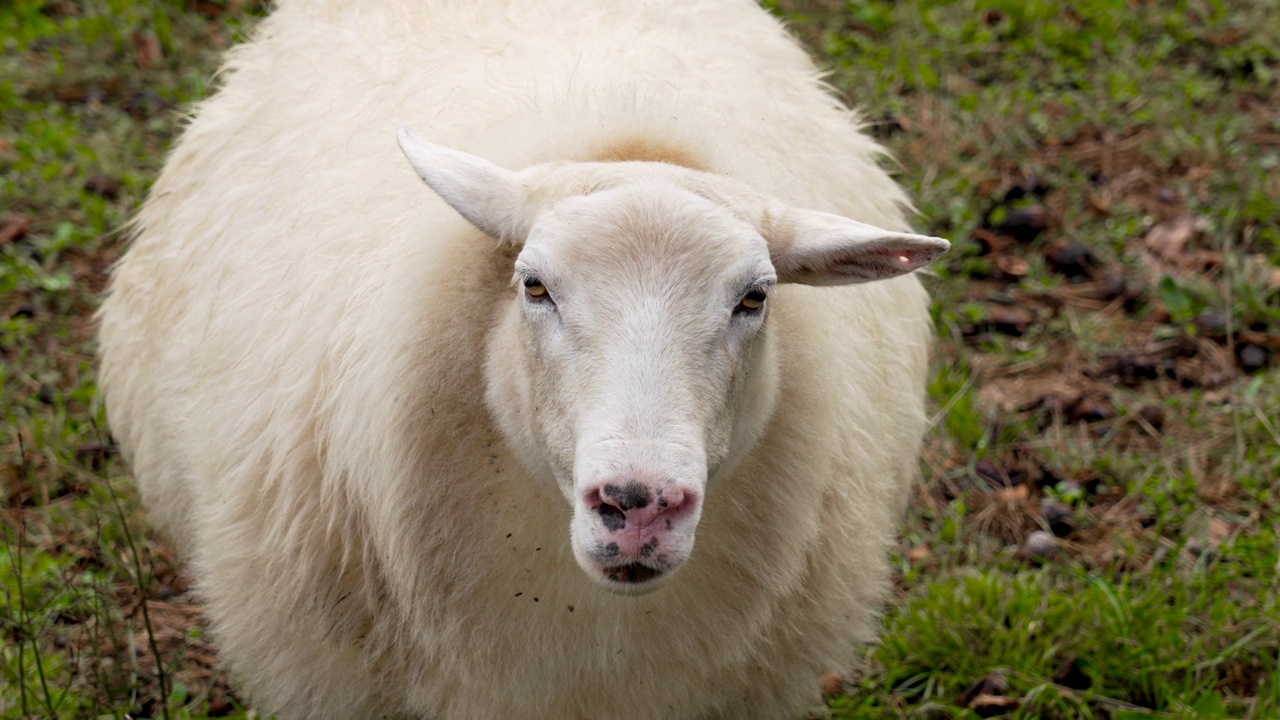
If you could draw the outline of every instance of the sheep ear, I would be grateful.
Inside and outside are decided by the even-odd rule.
[[[474,226],[488,235],[505,243],[517,244],[523,242],[528,231],[528,223],[526,219],[527,193],[517,174],[478,157],[426,141],[406,126],[401,126],[397,134],[400,148],[411,165],[424,182],[438,195]]]
[[[926,266],[949,249],[951,243],[941,238],[891,231],[828,213],[787,208],[783,212],[767,217],[763,234],[770,247],[771,258],[780,281],[812,285],[840,285],[868,282],[898,276]]]

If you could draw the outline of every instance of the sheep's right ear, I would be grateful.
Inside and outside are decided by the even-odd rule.
[[[416,172],[431,189],[474,226],[490,236],[505,243],[518,244],[523,242],[530,228],[526,213],[528,193],[516,174],[479,157],[426,141],[406,126],[401,126],[397,134],[400,148]]]

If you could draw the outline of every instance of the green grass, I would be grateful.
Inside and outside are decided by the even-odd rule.
[[[929,280],[940,338],[929,392],[937,415],[922,461],[923,476],[895,555],[898,594],[886,609],[883,635],[820,713],[836,718],[1007,716],[1025,718],[1280,717],[1280,570],[1276,484],[1280,466],[1280,281],[1280,2],[1085,0],[1075,2],[778,0],[765,4],[787,20],[897,159],[899,178],[918,202],[918,228],[953,239],[954,249]],[[185,108],[208,92],[217,57],[253,21],[234,0],[16,0],[0,5],[0,399],[0,530],[5,534],[0,559],[0,717],[196,717],[247,713],[219,671],[181,567],[149,531],[96,399],[92,311],[124,240],[118,233],[156,175]],[[1043,557],[1029,551],[1032,534],[1055,528],[1062,534]],[[1093,261],[1073,270],[1067,254],[1088,252]]]
[[[916,2],[778,2],[776,6],[832,72],[829,82],[861,109],[901,165],[900,178],[917,200],[921,227],[956,242],[932,283],[940,340],[931,394],[940,409],[925,455],[925,478],[900,546],[900,597],[887,611],[884,635],[830,706],[837,717],[1280,717],[1280,633],[1276,485],[1280,469],[1280,380],[1273,369],[1247,373],[1239,351],[1252,343],[1275,351],[1280,330],[1280,175],[1280,88],[1280,5],[1274,2],[945,2]],[[1049,559],[1028,556],[1027,538],[1048,526],[1045,508],[1068,506],[1076,524]],[[1171,229],[1183,217],[1193,218],[1180,247],[1165,258],[1144,248],[1154,228]],[[1089,250],[1097,265],[1074,282],[1053,261],[1064,244]],[[1046,219],[1032,240],[1001,224],[1033,207]],[[1124,281],[1119,291],[1105,289],[1109,274]],[[1009,190],[1037,186],[1018,199]]]
[[[133,489],[116,455],[96,394],[92,313],[124,240],[118,231],[143,198],[177,129],[180,111],[205,94],[218,55],[248,19],[209,3],[192,13],[185,2],[16,0],[0,6],[0,404],[5,409],[0,421],[0,528],[5,538],[0,557],[0,632],[0,715],[7,717],[188,717],[239,712],[218,671],[200,663],[196,652],[207,652],[194,612],[175,591],[184,582],[167,552],[150,538]]]

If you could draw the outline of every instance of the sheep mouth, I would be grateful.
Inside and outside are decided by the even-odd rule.
[[[633,586],[640,586],[656,579],[664,574],[665,570],[637,562],[601,568],[604,575],[607,580],[624,585]]]

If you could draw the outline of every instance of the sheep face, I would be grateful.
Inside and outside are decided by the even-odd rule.
[[[495,393],[509,395],[491,406],[511,407],[513,396],[529,401],[522,411],[533,440],[573,507],[572,542],[580,567],[612,589],[631,592],[654,589],[689,558],[708,480],[758,434],[773,406],[772,383],[764,383],[767,339],[760,336],[777,279],[764,238],[721,206],[668,182],[642,177],[634,183],[561,199],[537,217],[515,264],[521,353],[528,368],[517,384]]]
[[[766,326],[777,283],[846,284],[896,276],[922,266],[948,248],[944,240],[887,231],[824,213],[790,208],[726,178],[660,163],[560,163],[510,172],[468,155],[430,144],[403,130],[400,146],[426,183],[476,227],[505,243],[519,245],[511,299],[490,341],[487,401],[508,442],[534,473],[553,481],[573,509],[570,536],[575,558],[588,576],[614,592],[639,593],[656,589],[689,559],[708,483],[744,455],[765,429],[776,400],[776,368]]]

